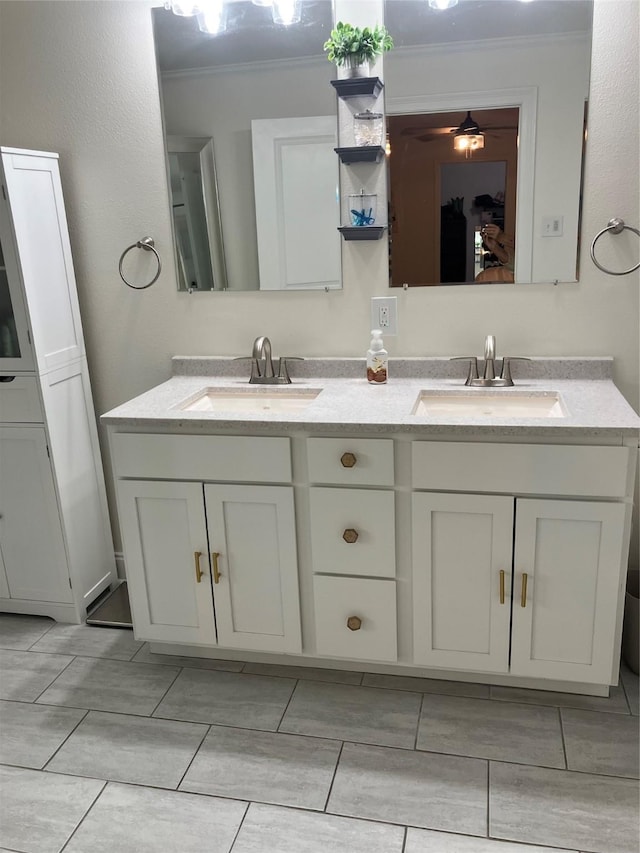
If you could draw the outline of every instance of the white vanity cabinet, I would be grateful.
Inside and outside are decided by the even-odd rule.
[[[617,638],[619,595],[625,569],[625,531],[630,507],[625,502],[630,452],[624,447],[553,447],[542,445],[482,445],[420,442],[413,445],[413,480],[421,488],[446,481],[456,489],[482,486],[486,492],[509,490],[513,495],[419,492],[413,494],[413,588],[414,662],[425,665],[581,683],[605,683],[610,679]],[[587,486],[594,494],[611,500],[571,500],[572,495],[583,496]],[[555,497],[529,498],[517,494],[546,492]],[[493,478],[486,474],[493,465],[498,473]]]
[[[257,438],[225,436],[186,436],[115,434],[112,441],[119,507],[130,597],[136,637],[143,640],[270,652],[301,653],[301,640],[295,522],[289,443],[287,438]],[[158,475],[162,480],[141,479]],[[270,485],[275,481],[290,485]]]
[[[103,474],[60,178],[57,154],[0,147],[0,567],[0,611],[50,616],[61,621],[80,622],[89,606],[116,578],[115,565]]]

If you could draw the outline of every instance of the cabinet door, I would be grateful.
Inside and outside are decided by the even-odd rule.
[[[511,672],[516,675],[605,684],[610,681],[615,643],[616,614],[624,560],[622,545],[626,509],[624,505],[599,502],[521,499],[516,503],[516,533],[515,542]],[[526,590],[522,589],[526,574]]]
[[[27,428],[12,428],[0,428],[0,542],[10,596],[14,599],[33,600],[56,603],[69,603],[73,600],[69,580],[67,559],[44,429],[39,427]]]
[[[424,665],[490,672],[507,672],[508,666],[512,555],[513,499],[508,497],[453,494],[418,493],[413,495],[413,534],[414,662]]]
[[[301,641],[293,492],[291,487],[220,485],[204,485],[210,549],[219,571],[214,578],[215,610],[219,644],[232,648],[285,652],[301,652]]]
[[[214,615],[204,507],[201,484],[171,482],[119,481],[117,487],[119,511],[129,592],[135,635],[138,639],[211,646],[216,644]]]
[[[6,201],[0,196],[0,371],[21,371],[33,369],[34,364],[32,352],[28,337],[26,313],[20,285],[20,275],[15,253],[14,243],[10,223],[10,218]]]

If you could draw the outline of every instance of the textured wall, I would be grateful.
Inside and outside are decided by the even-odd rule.
[[[0,130],[3,145],[59,151],[96,407],[100,413],[167,378],[172,354],[247,354],[257,333],[269,334],[276,352],[362,356],[369,342],[369,296],[387,294],[385,241],[344,246],[344,288],[341,292],[285,294],[237,293],[185,295],[176,293],[150,7],[146,2],[13,2],[0,2]],[[639,312],[640,276],[609,277],[598,271],[587,257],[590,239],[614,215],[638,227],[640,217],[638,182],[638,0],[595,0],[594,45],[579,283],[555,287],[551,285],[422,288],[398,293],[400,336],[387,342],[392,355],[449,355],[480,352],[486,333],[496,334],[500,352],[534,355],[614,355],[615,379],[636,409],[640,398]],[[152,235],[164,260],[163,276],[151,289],[139,292],[127,289],[118,278],[117,265],[121,250],[147,233]],[[602,255],[621,267],[637,258],[637,238],[618,237]]]

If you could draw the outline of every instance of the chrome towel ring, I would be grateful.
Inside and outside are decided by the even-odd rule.
[[[145,289],[151,286],[159,277],[162,269],[161,260],[159,254],[154,245],[154,241],[152,237],[147,236],[126,248],[121,255],[119,263],[119,274],[125,284],[133,289]],[[140,248],[154,253],[157,263],[157,271],[155,275],[148,284],[140,286],[132,285],[124,276],[122,267],[124,259],[128,252],[135,248]]]
[[[598,240],[601,236],[607,232],[617,235],[623,231],[628,230],[640,236],[639,230],[625,224],[624,220],[617,218],[613,218],[608,223],[606,227],[599,232],[593,239],[590,250],[590,255],[593,262],[599,269],[607,274],[617,276],[629,274],[640,268],[640,262],[628,269],[619,272],[610,270],[601,265],[597,260],[595,256],[595,247]]]

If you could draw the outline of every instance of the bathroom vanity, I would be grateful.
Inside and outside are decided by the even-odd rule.
[[[297,375],[286,387],[249,386],[244,365],[229,359],[176,359],[171,380],[102,416],[108,427],[135,635],[159,652],[352,669],[543,688],[605,695],[617,676],[639,420],[612,382],[610,359],[536,360],[514,366],[514,388],[464,388],[464,366],[442,358],[392,361],[390,383],[371,387],[363,377],[362,360],[309,360],[295,364]]]

